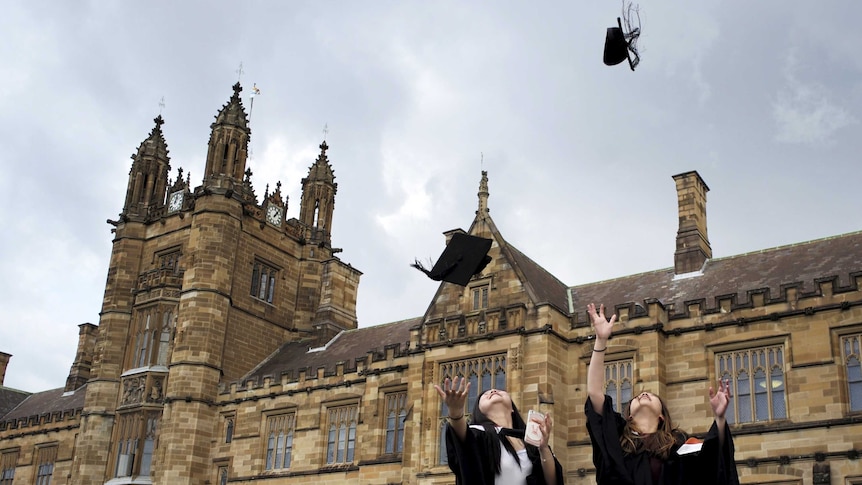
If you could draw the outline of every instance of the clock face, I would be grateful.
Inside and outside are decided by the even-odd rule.
[[[273,225],[280,226],[282,221],[282,208],[274,205],[269,205],[267,208],[266,215],[267,221]]]
[[[178,191],[171,194],[169,204],[169,212],[175,212],[181,209],[183,204],[184,193],[182,191]]]

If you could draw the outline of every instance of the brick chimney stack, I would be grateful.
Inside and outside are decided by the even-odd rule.
[[[710,190],[696,170],[672,176],[676,184],[678,200],[679,227],[676,239],[675,263],[674,267],[676,275],[700,271],[707,260],[712,258],[712,252],[707,233],[706,210],[706,193]]]
[[[8,363],[12,355],[0,351],[0,386],[3,386],[6,371]]]

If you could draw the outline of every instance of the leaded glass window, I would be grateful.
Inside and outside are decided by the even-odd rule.
[[[295,413],[291,413],[267,417],[266,429],[266,458],[265,462],[266,470],[283,469],[289,468],[291,464],[295,425]],[[228,422],[233,423],[232,418]]]
[[[328,423],[326,464],[333,464],[352,463],[354,459],[356,438],[356,429],[358,418],[358,404],[352,404],[345,406],[333,407],[328,409]]]
[[[613,399],[614,407],[616,411],[622,413],[626,403],[632,399],[633,393],[633,360],[630,359],[614,361],[605,363],[605,394],[609,396]]]
[[[442,384],[447,378],[452,379],[457,376],[467,379],[470,385],[465,411],[469,420],[470,412],[478,396],[487,390],[492,389],[506,390],[506,354],[499,354],[464,360],[444,363],[440,364],[439,380]],[[448,464],[445,442],[445,434],[446,418],[448,414],[448,407],[441,401],[441,407],[439,431],[439,446],[440,452],[438,457],[441,464]]]
[[[721,379],[729,381],[731,390],[731,402],[725,416],[729,424],[737,424],[751,422],[761,422],[787,418],[784,367],[784,350],[782,345],[745,349],[716,354],[718,374]]]
[[[842,355],[846,373],[849,402],[850,411],[862,411],[862,366],[859,365],[862,360],[860,352],[860,346],[862,346],[862,334],[855,334],[846,336],[842,338]]]
[[[405,391],[389,393],[385,395],[385,418],[386,422],[385,443],[384,453],[390,454],[395,453],[402,453],[404,440],[404,430],[407,411],[406,412],[407,392]]]

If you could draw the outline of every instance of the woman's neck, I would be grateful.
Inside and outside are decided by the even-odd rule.
[[[508,428],[512,428],[512,422],[511,413],[501,412],[490,412],[490,414],[486,414],[486,418],[487,417],[499,427]]]
[[[658,428],[659,420],[654,416],[637,416],[632,418],[632,426],[634,430],[641,434],[651,434],[656,432]]]

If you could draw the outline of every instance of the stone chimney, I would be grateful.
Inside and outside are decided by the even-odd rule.
[[[6,371],[8,363],[12,355],[0,351],[0,386],[3,386]]]
[[[678,200],[679,227],[676,239],[676,248],[674,262],[675,275],[695,272],[701,270],[705,262],[713,257],[707,233],[706,210],[706,193],[710,190],[696,170],[672,176],[676,184]]]
[[[90,323],[79,324],[79,340],[75,360],[72,365],[67,380],[64,391],[67,392],[73,391],[79,388],[89,380],[95,351],[95,347],[98,330],[98,326]]]

